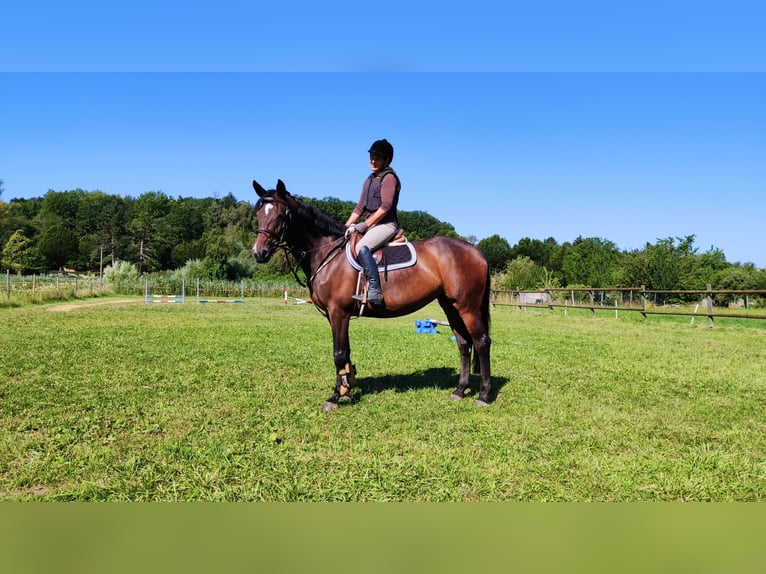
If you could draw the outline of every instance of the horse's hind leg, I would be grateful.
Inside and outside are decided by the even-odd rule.
[[[478,357],[479,371],[481,378],[481,387],[479,395],[475,403],[478,406],[487,406],[489,403],[489,398],[491,387],[490,354],[491,341],[488,333],[483,329],[481,333],[474,337],[474,355]]]
[[[490,400],[491,384],[490,354],[491,342],[489,334],[489,325],[487,320],[480,314],[465,314],[465,322],[473,343],[474,355],[474,368],[475,370],[478,362],[478,373],[480,374],[481,382],[479,395],[475,402],[476,406],[487,406]]]
[[[474,370],[479,372],[481,379],[481,384],[478,399],[474,402],[478,406],[488,406],[491,387],[490,358],[491,341],[489,335],[489,326],[482,318],[481,313],[467,312],[460,313],[448,300],[439,302],[446,314],[458,342],[461,358],[461,370],[458,388],[452,394],[453,399],[462,399],[469,384],[471,361],[471,352],[473,348]]]

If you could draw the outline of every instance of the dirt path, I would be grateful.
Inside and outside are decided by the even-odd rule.
[[[75,309],[89,307],[104,305],[115,304],[136,303],[142,301],[138,299],[112,299],[87,303],[69,303],[52,306],[47,310],[54,312],[69,312]]]

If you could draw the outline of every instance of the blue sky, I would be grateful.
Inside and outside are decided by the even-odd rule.
[[[499,9],[478,1],[461,12],[431,2],[391,5],[388,19],[348,2],[304,6],[294,2],[265,10],[242,3],[190,4],[159,3],[158,7],[111,8],[108,3],[77,2],[45,11],[36,1],[7,9],[0,69],[0,168],[4,200],[78,188],[132,196],[159,190],[171,196],[224,196],[253,201],[252,178],[271,188],[280,177],[294,194],[355,200],[368,169],[366,149],[375,138],[387,137],[397,149],[394,164],[403,181],[401,209],[426,211],[478,240],[497,233],[513,244],[523,237],[572,241],[578,236],[607,238],[623,249],[636,249],[662,238],[695,235],[697,249],[721,248],[729,260],[766,265],[766,53],[761,35],[766,11],[758,3],[733,1],[724,12],[716,3],[582,3],[544,13],[509,2]]]

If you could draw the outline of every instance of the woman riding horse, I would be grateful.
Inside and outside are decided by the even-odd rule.
[[[368,284],[366,299],[364,295],[353,295],[354,299],[373,304],[383,304],[383,298],[377,266],[371,253],[384,245],[394,236],[398,228],[397,207],[401,185],[399,178],[390,166],[394,153],[394,147],[385,139],[374,141],[368,151],[372,173],[365,179],[360,197],[354,210],[345,223],[347,238],[355,231],[364,235],[356,245],[357,257],[364,271]],[[363,215],[364,221],[356,223]]]
[[[324,411],[336,410],[340,398],[346,395],[356,382],[349,340],[350,317],[359,315],[360,304],[351,297],[356,291],[358,273],[345,257],[345,226],[290,194],[280,179],[275,190],[267,190],[253,180],[253,186],[260,198],[256,206],[258,230],[252,254],[259,263],[266,263],[277,249],[282,248],[295,259],[297,265],[305,274],[312,302],[328,319],[332,332],[336,382],[334,391],[322,407]],[[459,382],[451,396],[452,400],[462,400],[469,386],[472,350],[475,371],[477,367],[481,377],[477,406],[489,405],[491,384],[490,363],[490,287],[489,266],[481,251],[469,243],[455,238],[437,236],[412,242],[417,254],[417,265],[390,272],[387,280],[385,305],[373,305],[364,311],[366,317],[398,317],[412,313],[436,299],[445,313],[456,340],[460,356]]]

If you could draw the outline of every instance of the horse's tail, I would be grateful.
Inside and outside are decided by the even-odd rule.
[[[487,335],[489,337],[491,319],[490,314],[491,281],[491,274],[488,266],[487,270],[484,294],[483,296],[481,313],[482,315],[482,319],[486,325]]]
[[[491,320],[490,312],[491,282],[491,274],[488,266],[485,282],[484,290],[481,305],[481,319],[486,329],[486,335],[488,339],[489,337]],[[479,373],[480,371],[478,354],[473,349],[472,366],[473,373]]]
[[[481,317],[484,321],[484,323],[487,327],[487,337],[489,337],[489,326],[491,322],[489,311],[489,304],[491,293],[492,277],[489,271],[489,267],[487,267],[487,282],[484,286],[484,298],[481,302]]]

